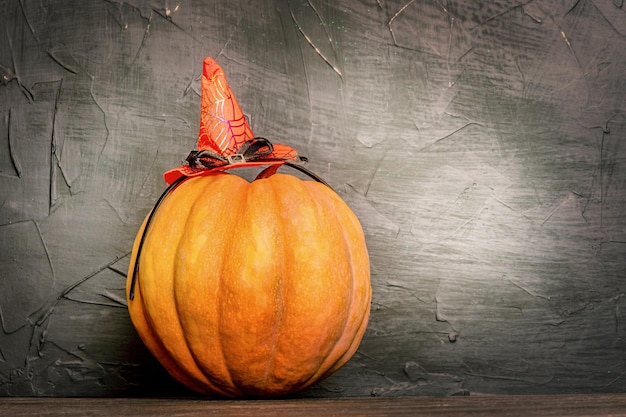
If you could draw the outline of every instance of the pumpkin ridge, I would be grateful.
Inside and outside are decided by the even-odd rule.
[[[137,297],[133,300],[129,300],[129,311],[132,311],[131,320],[144,344],[154,354],[153,348],[158,351],[158,356],[169,365],[165,368],[171,373],[176,375],[175,377],[197,390],[201,389],[204,381],[200,381],[196,378],[188,375],[180,368],[159,337],[156,335],[151,317],[146,312],[146,306],[141,291],[141,281],[136,281],[136,293]],[[139,243],[142,233],[146,226],[147,216],[134,243],[133,252],[129,266],[129,274],[135,273],[135,265],[139,248]],[[131,280],[127,280],[128,293],[129,293]]]
[[[341,232],[342,244],[340,249],[345,253],[350,272],[350,287],[351,297],[344,316],[341,331],[338,338],[333,341],[334,348],[328,353],[316,372],[310,377],[304,385],[309,385],[310,383],[319,379],[321,375],[327,374],[329,369],[332,369],[344,356],[344,354],[337,356],[337,351],[341,351],[342,347],[340,343],[346,335],[345,333],[349,323],[351,314],[354,306],[354,295],[356,284],[356,279],[352,253],[350,247],[351,243],[347,236],[347,232],[342,223],[339,212],[334,201],[328,199],[324,194],[325,190],[321,191],[319,187],[322,184],[306,181],[304,183],[307,190],[320,212],[324,213],[324,217],[332,220],[334,227]],[[328,363],[331,358],[336,359]],[[336,192],[329,188],[332,193]]]
[[[162,341],[160,336],[156,329],[155,323],[158,318],[152,313],[149,307],[145,302],[146,299],[141,291],[141,280],[138,280],[140,298],[141,306],[142,315],[147,323],[152,343],[156,344],[160,351],[170,359],[169,363],[172,368],[168,368],[168,372],[179,374],[182,373],[188,378],[201,384],[207,384],[207,379],[198,366],[193,355],[189,351],[189,356],[193,359],[196,366],[196,370],[190,374],[184,367],[180,366],[177,360],[173,354]],[[160,212],[155,213],[153,227],[157,227],[161,224],[161,220],[164,215],[163,209],[167,210],[168,206],[166,204],[173,196],[180,187],[176,187],[168,197],[162,202],[164,203],[160,208]],[[178,314],[176,316],[181,334],[185,334],[181,325]],[[151,239],[150,235],[153,233],[154,229],[148,231],[147,241]],[[176,298],[173,296],[174,305],[176,305]],[[148,249],[153,245],[149,244],[146,249]]]
[[[278,344],[276,344],[282,325],[285,307],[285,298],[284,294],[285,280],[285,262],[284,257],[280,257],[279,280],[279,285],[275,298],[279,307],[276,319],[271,336],[272,346],[268,359],[263,380],[266,386],[272,374],[272,368],[274,367]],[[281,210],[279,194],[280,188],[269,177],[266,183],[270,192],[272,193],[272,199],[275,205],[279,209],[274,211],[274,215],[272,219],[277,227],[280,236],[276,245],[279,253],[283,253],[285,246],[285,236],[284,225],[280,217]],[[265,181],[263,179],[252,182],[253,186],[257,181]]]
[[[366,329],[367,325],[369,321],[370,307],[367,305],[366,311],[356,328],[355,334],[354,338],[349,347],[341,357],[333,364],[328,368],[326,372],[326,376],[328,376],[335,372],[348,362],[348,361],[356,352],[361,342],[362,336]],[[371,295],[369,300],[368,305],[371,301]],[[344,357],[346,359],[344,362]]]
[[[194,376],[191,376],[186,372],[180,368],[175,358],[171,354],[153,329],[154,327],[152,316],[143,313],[145,309],[145,304],[142,297],[137,301],[140,301],[142,306],[142,312],[143,319],[148,325],[143,329],[147,333],[146,335],[150,340],[153,347],[158,350],[160,360],[164,361],[169,365],[166,368],[168,372],[177,378],[182,377],[183,380],[195,389],[200,389],[207,381],[201,380]]]
[[[346,363],[354,354],[357,350],[361,342],[369,321],[372,297],[372,291],[370,281],[369,256],[367,253],[367,245],[365,245],[365,236],[361,224],[352,210],[345,212],[344,215],[352,218],[353,227],[359,231],[362,238],[366,253],[367,267],[367,272],[366,291],[364,303],[364,313],[355,325],[355,329],[353,339],[348,348],[335,364],[328,368],[328,374],[330,375]],[[354,270],[355,262],[353,258],[350,264]],[[356,284],[359,277],[355,274],[353,278]],[[344,234],[347,234],[347,229],[343,228]],[[350,254],[352,259],[354,255],[351,250]],[[353,297],[352,301],[354,305],[355,298]],[[356,310],[361,306],[355,306]],[[341,202],[347,205],[342,199]],[[356,292],[353,294],[356,296]]]
[[[320,188],[318,183],[305,182],[311,193],[318,194],[318,201],[326,200],[325,206],[330,206],[329,216],[341,232],[343,243],[342,248],[344,249],[350,270],[351,281],[350,282],[351,296],[342,329],[333,349],[327,356],[319,370],[310,380],[322,379],[330,375],[346,364],[353,355],[359,345],[369,318],[369,301],[371,297],[371,290],[369,293],[367,309],[358,322],[351,323],[351,318],[360,307],[356,304],[359,287],[359,272],[355,267],[355,259],[354,255],[355,245],[352,241],[349,230],[361,224],[357,222],[346,225],[342,218],[351,215],[352,211],[346,212],[337,209],[337,205],[347,205],[334,190]],[[345,334],[347,329],[353,329],[352,333]],[[342,348],[347,343],[348,349]],[[329,193],[333,195],[326,197]]]
[[[359,305],[355,306],[355,297],[357,293],[359,281],[358,271],[355,270],[354,245],[351,241],[348,228],[358,229],[363,239],[365,238],[360,223],[351,209],[349,211],[343,212],[335,211],[335,217],[340,225],[345,225],[341,217],[346,216],[351,218],[351,225],[341,227],[342,233],[350,261],[350,266],[352,277],[352,281],[353,297],[351,298],[350,307],[351,313],[354,308],[359,308]],[[337,360],[327,368],[326,375],[330,375],[343,366],[353,355],[356,351],[360,343],[369,321],[371,298],[371,287],[369,283],[370,279],[368,272],[367,282],[367,297],[365,313],[361,317],[358,323],[354,323],[354,332],[349,346]],[[333,196],[339,204],[347,205],[338,194],[333,192]],[[345,330],[349,323],[350,313],[341,334],[345,337]],[[369,272],[369,260],[368,262],[368,270]],[[365,249],[367,252],[367,245]]]
[[[335,211],[331,204],[326,210],[322,207],[318,197],[315,192],[313,192],[305,185],[313,182],[306,180],[303,181],[294,176],[281,174],[277,174],[271,178],[276,178],[276,182],[275,186],[283,189],[288,188],[293,189],[307,202],[303,204],[310,206],[308,207],[318,214],[310,220],[317,222],[317,230],[322,230],[326,228],[325,224],[316,220],[324,217],[321,213]],[[326,362],[326,358],[336,349],[332,348],[326,354],[311,357],[311,359],[319,359],[319,362],[316,361],[316,365],[309,364],[310,368],[298,383],[291,388],[297,391],[305,388],[315,381],[317,376],[322,373],[319,369],[323,369]],[[326,346],[333,345],[342,338],[339,334],[336,339],[331,340],[327,340],[319,347],[325,350]],[[285,204],[290,204],[288,201],[282,201],[280,213],[284,211]],[[347,313],[343,318],[344,325],[348,320]],[[299,280],[299,277],[292,274],[291,279]],[[278,343],[275,348],[280,349]],[[326,185],[319,184],[317,185],[327,187]],[[304,368],[300,372],[305,373]]]
[[[206,384],[213,389],[217,384],[213,383],[210,377],[206,375],[195,353],[190,344],[189,337],[189,332],[187,332],[181,318],[182,316],[181,311],[185,306],[181,304],[179,297],[174,296],[174,305],[177,312],[176,316],[184,341],[184,345],[189,355],[193,361],[197,369],[196,370],[203,378]],[[195,210],[202,205],[202,199],[209,188],[213,185],[213,181],[203,181],[204,186],[201,192],[197,193],[192,202],[190,202],[190,208],[186,218],[184,229],[189,230],[189,224],[194,220],[196,215]],[[181,279],[179,271],[179,266],[181,262],[181,257],[177,256],[174,260],[174,265],[173,270],[176,271],[173,278],[173,288],[178,288],[177,282]],[[176,252],[179,253],[181,252],[180,248],[187,237],[184,233],[176,244]],[[223,362],[223,354],[220,350],[220,354]],[[223,392],[229,392],[226,390],[220,390]]]
[[[224,332],[223,326],[224,320],[222,319],[223,313],[220,299],[214,301],[217,303],[217,326],[219,353],[221,361],[224,365],[228,381],[229,389],[236,392],[236,396],[240,396],[244,393],[238,385],[236,384],[232,374],[232,370],[227,361],[224,353],[226,348],[224,344],[225,337],[223,336]],[[223,249],[224,251],[219,255],[222,260],[220,271],[217,275],[219,278],[217,283],[218,287],[217,294],[223,294],[223,283],[226,270],[228,263],[223,259],[231,259],[233,255],[235,243],[235,239],[229,239],[227,244]],[[244,191],[246,197],[239,199],[239,206],[231,208],[231,215],[235,217],[235,229],[240,222],[241,213],[245,211],[247,198],[251,184],[245,180]],[[224,174],[228,176],[233,174]],[[230,202],[235,201],[232,198]]]

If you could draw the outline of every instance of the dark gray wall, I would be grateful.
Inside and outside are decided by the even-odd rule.
[[[445,1],[437,0],[116,1],[50,1],[8,0],[0,1],[0,311],[0,395],[185,395],[190,393],[170,379],[144,348],[128,320],[123,291],[130,247],[140,222],[165,186],[161,172],[178,165],[195,145],[199,122],[199,80],[204,56],[213,56],[223,67],[255,133],[292,146],[311,159],[308,167],[327,179],[354,209],[366,230],[372,265],[373,305],[370,325],[357,355],[343,370],[300,395],[317,396],[512,394],[626,391],[626,210],[626,12],[620,0]]]

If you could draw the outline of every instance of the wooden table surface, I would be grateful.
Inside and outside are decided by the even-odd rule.
[[[495,396],[443,397],[407,397],[324,399],[225,401],[189,399],[99,398],[33,398],[25,397],[0,399],[0,416],[20,417],[25,416],[185,416],[207,416],[211,415],[228,416],[322,416],[326,417],[345,416],[483,416],[626,416],[626,394],[601,394],[595,395]]]

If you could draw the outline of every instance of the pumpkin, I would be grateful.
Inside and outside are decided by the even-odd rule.
[[[356,351],[367,325],[371,297],[369,263],[364,237],[359,221],[342,199],[327,185],[280,173],[249,182],[238,175],[216,172],[183,180],[162,202],[152,218],[142,246],[139,277],[129,309],[133,324],[147,347],[175,378],[198,392],[232,397],[253,396],[273,396],[296,392],[331,374],[345,364]],[[134,269],[145,221],[135,241],[129,272],[129,278]]]
[[[344,365],[356,351],[367,326],[371,296],[369,260],[363,232],[358,219],[341,198],[319,177],[296,162],[306,161],[293,148],[254,136],[220,66],[211,57],[204,60],[200,130],[197,151],[190,152],[186,164],[166,172],[163,177],[169,185],[139,230],[133,247],[127,282],[128,307],[132,322],[148,349],[175,378],[198,392],[233,397],[254,397],[275,396],[299,391],[326,377]],[[267,166],[253,182],[225,171],[233,168]],[[307,174],[313,181],[277,172],[281,166],[289,166]]]

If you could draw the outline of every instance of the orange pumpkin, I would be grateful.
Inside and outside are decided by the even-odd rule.
[[[277,396],[301,390],[326,377],[344,365],[356,351],[367,325],[371,295],[369,261],[362,228],[355,215],[336,193],[326,185],[280,173],[250,182],[239,176],[223,172],[212,172],[180,181],[155,210],[139,252],[146,221],[140,230],[132,252],[127,289],[130,298],[131,280],[135,273],[134,299],[128,303],[133,324],[147,347],[175,378],[198,392],[233,397]],[[135,272],[135,261],[140,252],[141,261]]]

